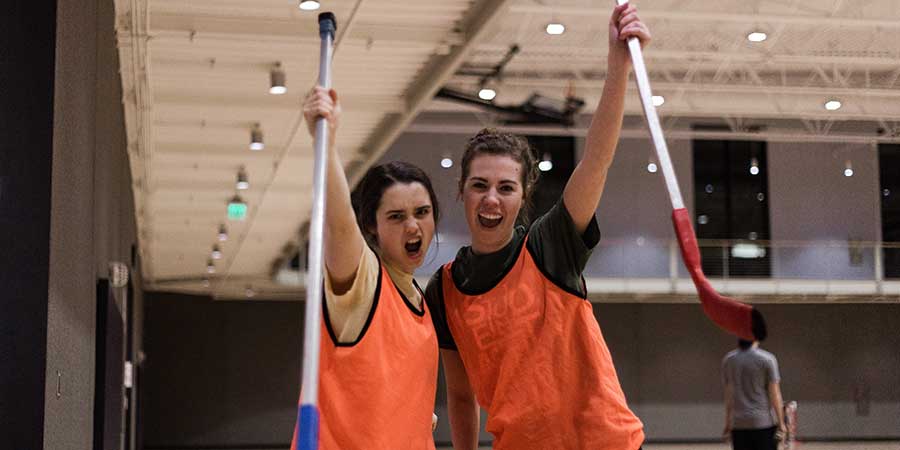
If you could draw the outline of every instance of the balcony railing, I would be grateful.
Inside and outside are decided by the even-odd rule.
[[[749,297],[754,301],[784,301],[784,297],[802,301],[900,301],[900,243],[853,241],[750,241],[700,240],[699,244],[705,273],[717,289],[726,294]],[[597,246],[585,272],[589,293],[596,297],[611,294],[654,294],[654,301],[669,295],[674,302],[694,294],[692,283],[682,262],[677,242],[652,240],[639,237],[632,239],[605,239]]]

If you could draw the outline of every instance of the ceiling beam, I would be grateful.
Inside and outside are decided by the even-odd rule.
[[[271,18],[195,15],[187,15],[157,12],[151,14],[152,30],[154,34],[162,34],[183,33],[186,39],[195,40],[212,40],[245,42],[249,40],[261,40],[272,43],[305,44],[311,46],[318,46],[319,40],[317,23],[314,18],[299,20],[295,18]],[[355,24],[351,34],[343,38],[366,43],[370,40],[375,41],[418,44],[443,41],[449,44],[461,43],[463,39],[459,33],[448,32],[432,25],[399,25],[368,23]]]
[[[404,98],[406,108],[402,113],[387,116],[385,126],[379,128],[361,148],[369,150],[364,160],[347,171],[352,186],[358,182],[369,167],[383,154],[434,96],[437,91],[450,79],[485,33],[499,21],[509,4],[514,3],[510,0],[488,0],[475,4],[462,21],[461,31],[465,38],[460,44],[454,45],[446,56],[435,56],[422,73],[410,86]]]
[[[826,13],[821,15],[784,13],[776,14],[719,13],[715,12],[654,9],[651,7],[642,7],[639,11],[642,20],[666,20],[671,21],[712,23],[757,24],[789,24],[806,25],[820,27],[832,27],[879,28],[896,29],[900,28],[900,18],[867,18],[832,16]],[[611,13],[609,8],[550,6],[536,4],[520,3],[510,7],[509,12],[514,13],[526,13],[546,15],[548,17],[563,17],[567,16],[590,17],[600,16],[606,18]]]

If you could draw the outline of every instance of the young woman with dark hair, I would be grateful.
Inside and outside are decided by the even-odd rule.
[[[638,450],[643,442],[643,425],[628,407],[607,348],[589,302],[581,274],[593,248],[599,240],[599,231],[594,215],[616,147],[623,116],[625,91],[630,63],[626,39],[635,35],[645,44],[651,37],[631,4],[615,7],[609,22],[609,47],[607,73],[603,94],[586,138],[584,156],[573,172],[558,203],[528,227],[515,224],[525,211],[537,177],[534,158],[525,139],[487,128],[469,140],[461,165],[462,171],[459,187],[472,244],[459,250],[455,260],[441,268],[430,281],[425,295],[434,317],[448,389],[448,408],[455,450],[471,450],[477,447],[480,403],[488,412],[487,430],[494,435],[494,450],[580,449],[589,450]]]
[[[429,311],[413,278],[413,271],[421,265],[434,234],[439,208],[430,180],[422,170],[408,163],[392,162],[371,168],[360,182],[353,201],[335,144],[340,108],[335,91],[317,87],[310,92],[304,103],[304,116],[312,135],[318,117],[326,117],[330,130],[329,136],[324,237],[325,287],[320,364],[320,448],[324,450],[399,449],[433,449],[432,424],[438,362],[437,342]],[[296,436],[291,448],[296,448]]]

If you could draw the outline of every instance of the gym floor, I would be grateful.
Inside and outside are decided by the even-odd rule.
[[[799,442],[795,444],[794,450],[900,450],[900,441],[883,441],[877,442],[855,441],[849,442],[817,442],[809,443]],[[699,444],[644,444],[643,450],[731,450],[730,445],[725,443],[701,443]],[[452,450],[452,447],[438,447],[438,450]],[[490,450],[490,447],[482,447],[478,450]]]

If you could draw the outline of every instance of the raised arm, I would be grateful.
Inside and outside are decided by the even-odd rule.
[[[324,236],[324,262],[331,279],[333,292],[340,295],[352,286],[363,250],[366,244],[361,232],[358,227],[352,206],[349,187],[335,143],[338,123],[341,110],[336,91],[316,86],[306,97],[303,110],[305,120],[311,135],[315,136],[315,122],[320,117],[327,118],[329,125],[329,135]]]
[[[458,352],[454,350],[441,349],[441,354],[447,386],[448,415],[451,427],[451,437],[454,450],[477,450],[480,424],[480,417],[479,408],[460,357]]]
[[[622,124],[624,109],[624,100],[631,63],[626,41],[630,36],[639,37],[643,46],[650,41],[650,34],[647,28],[638,18],[635,7],[630,3],[615,7],[609,22],[609,49],[607,61],[607,75],[601,99],[596,109],[586,138],[583,157],[574,170],[564,190],[563,199],[578,231],[582,234],[591,220],[598,206],[604,187],[608,169],[612,163]]]

